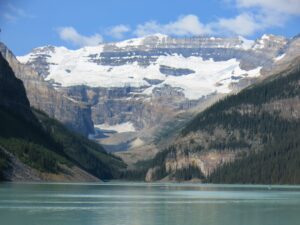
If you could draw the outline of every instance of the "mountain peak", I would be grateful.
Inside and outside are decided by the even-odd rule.
[[[241,44],[244,49],[247,50],[251,49],[253,47],[254,43],[254,41],[252,40],[247,39],[242,36],[238,36],[238,39],[243,43]]]
[[[156,33],[154,34],[153,34],[145,36],[146,37],[156,37],[160,39],[167,38],[170,36],[160,33]]]
[[[119,42],[112,43],[114,44],[118,47],[120,48],[127,47],[135,47],[150,43],[156,42],[158,43],[162,42],[162,40],[169,38],[169,37],[170,36],[159,33],[155,33],[157,34],[153,34],[141,37],[133,38]]]
[[[253,49],[256,50],[262,49],[266,49],[266,48],[270,50],[273,49],[277,50],[283,46],[287,44],[288,40],[287,38],[283,36],[279,36],[270,34],[265,34],[260,38],[256,39],[254,46],[253,44]]]
[[[58,50],[65,50],[63,51],[69,50],[65,47],[63,46],[55,46],[51,45],[48,45],[39,47],[33,49],[32,52],[37,53],[46,53],[44,54],[54,53]]]

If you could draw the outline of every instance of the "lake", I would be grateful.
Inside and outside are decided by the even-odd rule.
[[[51,183],[4,183],[0,184],[0,225],[109,225],[238,225],[300,225],[300,186],[267,186],[245,185],[218,185],[181,183],[177,184],[171,183],[127,183],[93,183],[73,184]]]

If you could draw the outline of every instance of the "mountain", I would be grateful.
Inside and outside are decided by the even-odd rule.
[[[110,179],[119,176],[120,170],[127,166],[118,158],[105,152],[103,148],[98,144],[70,131],[59,122],[54,119],[49,118],[45,113],[31,108],[22,81],[16,78],[14,73],[8,63],[0,53],[0,153],[1,157],[0,162],[0,180],[25,181],[37,181],[41,180],[54,181],[93,181],[101,179]]]
[[[137,162],[135,170],[130,171],[124,176],[134,179],[144,179],[148,181],[159,180],[182,180],[199,179],[206,182],[223,183],[235,183],[300,184],[300,138],[299,134],[300,128],[300,57],[298,56],[282,67],[280,72],[276,73],[236,94],[229,96],[213,105],[200,113],[181,129],[176,139],[171,145],[160,152],[152,160]]]
[[[299,120],[298,105],[300,38],[296,36],[290,39],[272,35],[265,35],[254,41],[247,40],[241,37],[233,38],[198,37],[180,39],[158,34],[152,36],[72,50],[61,47],[48,46],[37,48],[27,55],[15,58],[5,46],[0,49],[18,77],[23,80],[29,101],[13,79],[3,85],[2,122],[3,126],[0,145],[2,177],[16,179],[14,175],[25,169],[35,179],[53,180],[58,179],[85,179],[74,176],[79,172],[91,174],[101,179],[121,178],[126,179],[142,179],[147,181],[162,180],[183,180],[198,179],[211,182],[276,183],[299,183],[298,173],[298,140],[297,136]],[[100,143],[110,151],[116,152],[130,165],[126,171],[126,164],[116,156],[106,153],[101,146],[67,129],[52,117],[58,119],[73,130],[78,131]],[[38,110],[45,110],[52,118]],[[30,109],[29,102],[37,109]],[[4,64],[4,71],[8,70]]]
[[[182,38],[173,38],[165,35],[158,34],[114,43],[107,43],[92,47],[86,47],[76,50],[69,50],[64,47],[46,46],[33,49],[28,55],[16,57],[20,62],[36,71],[40,77],[61,94],[75,101],[86,103],[91,109],[90,116],[95,126],[96,133],[92,137],[98,140],[110,151],[124,152],[117,153],[128,161],[141,159],[153,156],[160,148],[156,142],[156,134],[178,118],[188,118],[228,94],[237,92],[272,72],[279,62],[291,59],[298,52],[291,46],[298,42],[296,40],[274,35],[265,35],[255,41],[247,40],[241,37],[231,38],[202,37]]]
[[[22,80],[25,87],[27,96],[32,106],[45,112],[51,117],[57,119],[63,123],[72,130],[82,134],[86,136],[94,131],[93,124],[91,117],[91,111],[90,106],[83,102],[77,101],[65,95],[57,90],[49,84],[43,80],[43,78],[38,75],[35,70],[28,66],[24,65],[19,62],[11,51],[2,43],[0,43],[0,51],[5,59],[6,59],[17,77]]]

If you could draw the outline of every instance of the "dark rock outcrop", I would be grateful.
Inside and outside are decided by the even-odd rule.
[[[21,116],[25,118],[29,121],[37,121],[31,111],[29,102],[26,95],[25,89],[21,80],[17,79],[14,75],[14,73],[10,67],[7,62],[3,57],[0,52],[0,106],[5,109],[16,114]]]

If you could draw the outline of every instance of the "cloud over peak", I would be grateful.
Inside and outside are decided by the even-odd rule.
[[[246,13],[242,13],[232,18],[221,18],[215,23],[211,24],[212,27],[214,27],[215,33],[222,34],[231,34],[248,36],[263,28],[264,25],[262,23],[258,23],[255,17],[251,14]]]
[[[211,33],[211,32],[210,28],[201,23],[199,19],[196,15],[189,14],[189,15],[180,16],[176,21],[170,22],[166,24],[161,24],[155,21],[150,21],[143,24],[139,24],[136,29],[134,33],[138,36],[143,36],[155,33],[163,33],[169,35],[183,36],[188,35],[201,35]]]
[[[227,3],[229,7],[235,9],[235,13],[230,15],[214,17],[216,19],[204,23],[196,14],[188,14],[182,15],[175,19],[165,23],[154,20],[150,20],[132,26],[121,24],[109,27],[104,31],[104,35],[109,39],[121,39],[138,36],[139,37],[160,33],[172,36],[188,36],[211,35],[218,35],[233,36],[240,35],[248,37],[267,30],[271,28],[284,27],[289,20],[300,16],[300,0],[222,0],[221,2],[226,4]],[[65,41],[69,42],[76,46],[80,47],[90,45],[96,45],[103,41],[102,35],[96,33],[96,34],[89,36],[85,36],[79,33],[72,27],[63,27],[58,30],[60,38]]]
[[[131,30],[129,26],[121,24],[110,28],[106,33],[108,35],[116,39],[122,39],[126,33],[127,33]]]
[[[300,1],[298,0],[235,0],[237,7],[244,8],[251,8],[256,7],[264,11],[274,12],[274,11],[278,13],[290,15],[300,15]]]
[[[97,45],[103,41],[103,39],[101,35],[100,34],[96,34],[89,36],[85,36],[79,33],[78,33],[76,29],[72,27],[59,27],[58,30],[59,37],[63,40],[67,42],[69,42],[75,46],[83,47],[84,46],[93,46]]]

